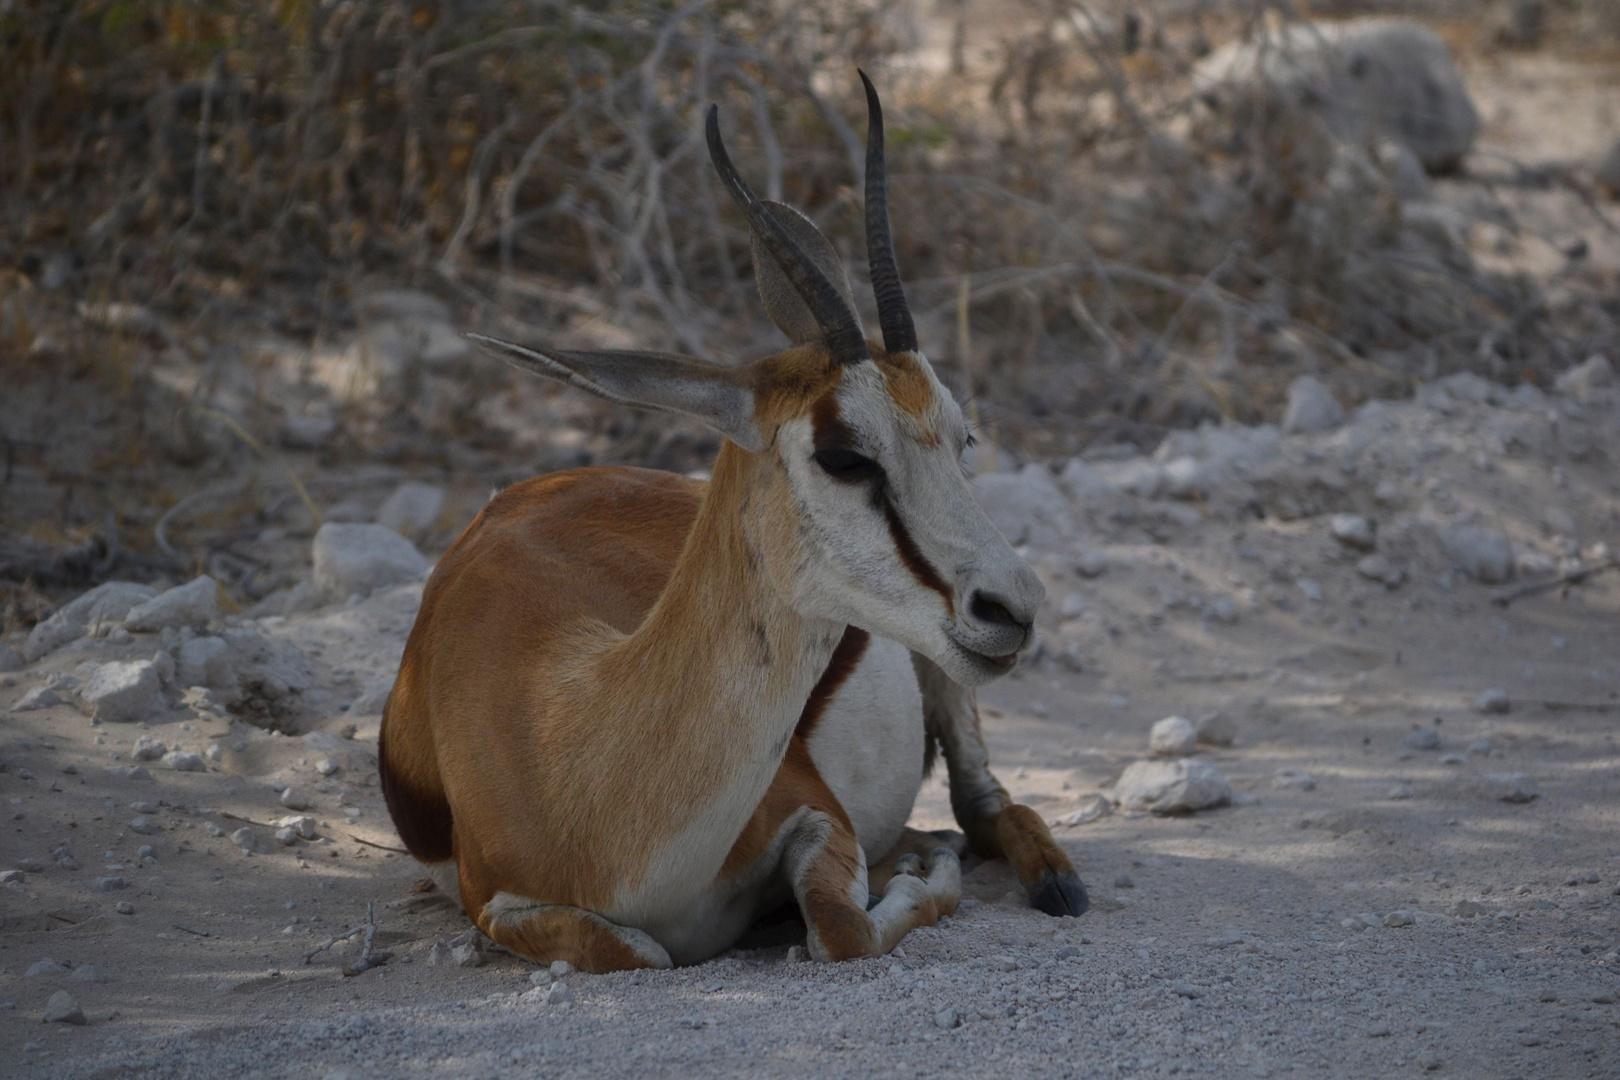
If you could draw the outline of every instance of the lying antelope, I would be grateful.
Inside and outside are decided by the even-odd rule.
[[[1030,809],[1013,804],[989,772],[971,689],[1007,672],[1032,644],[1042,585],[975,504],[958,461],[969,436],[960,411],[920,351],[901,287],[887,224],[880,104],[867,80],[870,121],[866,183],[867,240],[884,344],[867,341],[856,319],[849,282],[829,241],[796,210],[757,199],[730,163],[711,106],[706,135],[714,166],[751,226],[757,279],[768,311],[796,347],[737,369],[660,353],[570,351],[477,339],[520,366],[616,402],[691,416],[726,436],[707,484],[641,468],[584,468],[519,483],[493,498],[432,573],[382,724],[379,772],[391,815],[408,848],[493,940],[537,961],[564,959],[592,972],[700,961],[730,946],[759,914],[792,896],[807,923],[809,953],[819,961],[886,954],[912,929],[954,911],[960,890],[958,851],[905,826],[936,743],[944,749],[954,810],[976,852],[1010,857],[1042,911],[1080,914],[1087,900],[1071,864]]]

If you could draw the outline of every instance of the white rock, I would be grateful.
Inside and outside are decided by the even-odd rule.
[[[1218,622],[1225,624],[1231,624],[1237,622],[1239,617],[1239,607],[1235,598],[1228,594],[1220,593],[1210,597],[1206,604],[1207,614]]]
[[[1087,608],[1084,596],[1079,593],[1071,593],[1065,596],[1060,606],[1060,615],[1066,619],[1077,618],[1084,614]]]
[[[25,972],[25,977],[32,977],[62,975],[70,974],[70,968],[52,958],[46,957],[32,964]]]
[[[1510,711],[1511,701],[1505,689],[1499,688],[1491,688],[1478,695],[1474,700],[1474,706],[1477,711],[1483,713],[1506,713]]]
[[[290,846],[296,843],[298,839],[298,834],[295,829],[288,827],[280,827],[275,829],[273,835],[275,840],[284,846]]]
[[[290,809],[299,810],[307,809],[311,805],[308,799],[295,789],[288,787],[280,793],[279,802]]]
[[[555,960],[549,966],[549,971],[553,979],[562,979],[574,973],[576,969],[568,960]]]
[[[113,662],[101,665],[79,691],[79,698],[95,718],[110,722],[131,722],[146,719],[166,709],[158,667],[151,661]]]
[[[1275,771],[1273,782],[1273,787],[1285,789],[1312,790],[1316,787],[1316,780],[1308,773],[1299,769],[1286,767]]]
[[[1152,753],[1163,756],[1179,756],[1191,754],[1196,750],[1197,734],[1194,724],[1180,716],[1171,716],[1155,722],[1150,731],[1149,744]]]
[[[1071,827],[1097,820],[1110,815],[1113,808],[1106,798],[1098,795],[1090,797],[1081,808],[1053,819],[1047,823],[1053,827]]]
[[[251,828],[243,826],[230,834],[230,840],[243,850],[247,852],[252,852],[259,849],[259,842],[256,834]]]
[[[156,596],[158,591],[150,586],[134,582],[110,581],[89,590],[64,606],[62,613],[93,628],[103,624],[123,622],[133,608]]]
[[[1075,527],[1067,498],[1044,465],[1032,462],[1015,474],[998,473],[976,477],[972,484],[976,496],[990,518],[1010,543],[1043,546],[1058,546],[1074,533]]]
[[[26,662],[20,653],[4,643],[0,643],[0,674],[10,673],[21,670],[25,666]]]
[[[1415,749],[1430,751],[1440,750],[1442,743],[1442,739],[1438,731],[1432,728],[1422,728],[1407,735],[1403,740],[1404,744]]]
[[[1492,799],[1513,803],[1525,803],[1539,797],[1539,792],[1533,780],[1525,773],[1504,773],[1502,774],[1488,774],[1480,777],[1475,783],[1475,788],[1478,793]]]
[[[353,594],[368,594],[377,589],[422,577],[430,565],[409,541],[385,526],[373,524],[348,524],[327,522],[318,530],[312,546],[314,585],[330,601],[340,601]]]
[[[42,1015],[43,1022],[52,1023],[64,1023],[82,1026],[88,1022],[78,1002],[65,991],[57,991],[49,999]]]
[[[357,716],[381,715],[395,682],[396,675],[388,675],[367,683],[361,693],[350,706],[350,715]]]
[[[275,824],[280,828],[292,829],[296,835],[306,840],[313,840],[317,838],[317,822],[315,818],[307,815],[294,815],[281,818]]]
[[[71,977],[75,980],[96,983],[106,983],[107,979],[98,966],[91,964],[82,964],[74,969]]]
[[[405,481],[394,490],[378,510],[376,522],[410,539],[419,538],[436,523],[444,506],[445,494],[442,488],[416,481]]]
[[[291,449],[306,450],[319,449],[328,443],[337,430],[336,418],[326,415],[290,413],[283,420],[278,432],[281,444]]]
[[[176,587],[133,608],[125,618],[125,629],[136,632],[156,632],[168,627],[183,627],[200,628],[218,615],[218,586],[210,576],[203,575],[186,584]]]
[[[1085,578],[1097,578],[1107,571],[1110,565],[1110,557],[1104,552],[1089,550],[1082,550],[1073,559],[1075,571]]]
[[[457,966],[469,968],[483,967],[486,957],[475,941],[451,947],[451,957]]]
[[[86,632],[85,624],[68,616],[65,611],[59,611],[34,626],[24,644],[22,654],[27,662],[35,662],[64,645],[83,637]]]
[[[1385,915],[1382,921],[1385,927],[1396,928],[1402,928],[1415,925],[1417,921],[1414,913],[1409,910],[1404,909],[1391,912]]]
[[[1117,490],[1144,498],[1153,498],[1159,495],[1165,486],[1165,476],[1163,467],[1154,461],[1144,458],[1133,458],[1121,462],[1101,464],[1097,469],[1108,481]]]
[[[162,759],[163,763],[173,770],[183,772],[206,772],[206,765],[202,756],[195,753],[178,750],[174,750],[166,754]]]
[[[1325,385],[1311,375],[1302,375],[1293,380],[1287,391],[1287,405],[1282,426],[1284,431],[1295,433],[1317,433],[1330,430],[1342,423],[1344,415],[1342,408]]]
[[[162,827],[151,820],[149,816],[143,814],[132,819],[129,824],[130,831],[142,835],[154,835],[162,831]]]
[[[318,773],[323,776],[330,777],[340,769],[340,765],[335,761],[329,758],[322,758],[316,762],[315,768]]]
[[[1195,722],[1197,741],[1201,744],[1220,747],[1229,747],[1235,742],[1237,735],[1236,723],[1222,712],[1212,712],[1200,716]]]
[[[555,1005],[565,1004],[574,1001],[574,996],[571,990],[562,982],[553,982],[547,991],[545,999],[548,1004]]]
[[[152,761],[161,759],[168,749],[166,744],[148,735],[141,735],[136,740],[131,753],[133,759],[139,761]]]
[[[1585,398],[1615,385],[1616,380],[1613,368],[1607,358],[1601,354],[1594,354],[1582,363],[1571,368],[1559,375],[1554,384],[1559,392]]]
[[[177,678],[180,685],[219,688],[231,686],[237,681],[229,644],[223,637],[207,635],[194,637],[182,643],[178,650]]]
[[[1206,496],[1211,486],[1206,466],[1195,458],[1184,456],[1169,460],[1162,468],[1164,492],[1174,498],[1191,499]]]
[[[1358,561],[1356,569],[1361,576],[1380,583],[1390,588],[1397,586],[1405,579],[1405,572],[1381,554],[1372,554]]]
[[[1333,538],[1345,546],[1360,550],[1370,550],[1376,545],[1376,523],[1366,518],[1351,514],[1338,514],[1331,517],[1330,528]]]
[[[1059,482],[1073,498],[1082,503],[1095,502],[1118,494],[1118,489],[1096,469],[1077,457],[1068,462],[1059,476]]]
[[[1455,524],[1441,530],[1440,539],[1444,548],[1467,575],[1483,583],[1500,583],[1510,579],[1514,569],[1514,557],[1509,539],[1500,532],[1469,525]]]
[[[1443,41],[1432,31],[1414,21],[1389,19],[1356,19],[1341,23],[1294,23],[1260,41],[1243,41],[1223,48],[1199,64],[1194,83],[1241,119],[1253,111],[1317,113],[1333,135],[1349,146],[1367,146],[1381,136],[1405,144],[1429,172],[1448,172],[1470,150],[1479,128],[1479,118],[1453,60]]]
[[[35,711],[53,707],[62,703],[60,696],[50,686],[38,686],[27,692],[12,705],[11,709],[15,712]]]
[[[1219,770],[1203,761],[1183,758],[1171,761],[1138,761],[1127,767],[1115,785],[1115,798],[1125,810],[1171,813],[1188,812],[1228,804],[1233,796],[1231,786]]]
[[[1311,603],[1323,603],[1325,595],[1323,588],[1319,582],[1314,579],[1302,576],[1295,579],[1295,585]]]

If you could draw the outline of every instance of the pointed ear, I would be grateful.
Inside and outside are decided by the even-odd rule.
[[[813,313],[755,232],[751,237],[751,249],[756,283],[768,314],[774,323],[796,344],[821,340],[823,335]],[[766,200],[762,204],[840,295],[852,313],[856,311],[852,288],[846,270],[833,245],[807,217],[792,207],[782,203]]]
[[[468,338],[513,366],[578,388],[620,404],[680,414],[700,421],[753,453],[764,449],[765,442],[754,422],[754,396],[750,374],[746,368],[730,368],[674,354],[610,350],[580,351],[521,345],[468,332]]]

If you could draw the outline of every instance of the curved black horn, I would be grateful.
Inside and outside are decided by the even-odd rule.
[[[871,359],[865,337],[853,312],[828,279],[811,261],[776,219],[760,202],[736,170],[723,144],[719,130],[717,106],[711,104],[706,121],[706,136],[712,162],[734,201],[747,217],[750,227],[773,257],[809,309],[835,362],[842,364],[856,363]]]
[[[858,70],[865,88],[869,112],[869,124],[865,176],[865,223],[871,281],[877,303],[885,348],[891,353],[917,350],[917,338],[912,317],[905,298],[893,246],[887,209],[882,109],[875,87],[864,71]]]

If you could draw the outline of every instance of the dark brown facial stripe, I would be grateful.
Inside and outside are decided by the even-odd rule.
[[[869,632],[848,625],[829,662],[827,669],[812,690],[796,727],[794,736],[802,740],[808,739],[827,708],[832,697],[850,676],[866,651],[870,638]]]
[[[948,616],[954,618],[954,592],[926,559],[909,534],[890,501],[883,498],[883,509],[890,533],[902,560],[912,574],[921,585],[938,593],[944,600]]]
[[[817,450],[833,448],[853,448],[855,444],[854,433],[842,419],[839,403],[834,393],[829,391],[816,400],[812,407],[811,413],[813,444]]]

